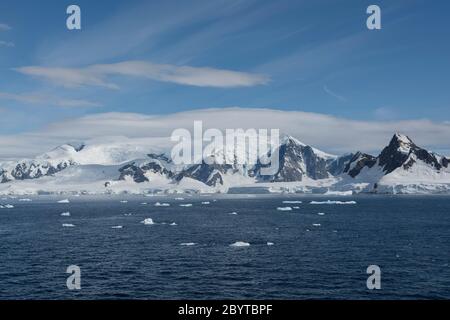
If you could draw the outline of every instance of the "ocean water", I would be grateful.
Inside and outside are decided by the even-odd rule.
[[[31,202],[17,199],[1,199],[0,204],[12,204],[14,208],[0,210],[0,299],[450,299],[450,198],[434,196],[382,196],[332,197],[280,195],[276,196],[213,196],[183,196],[185,200],[177,200],[173,197],[116,196],[95,198],[86,196],[69,197],[71,203],[57,203],[62,197],[34,197]],[[366,286],[367,275],[366,270],[369,265],[378,265],[381,269],[381,290],[368,290]],[[81,290],[68,290],[66,284],[68,265],[78,265],[81,269]],[[323,201],[327,200],[356,201],[356,204],[310,204],[310,201]],[[251,246],[235,247],[229,245],[239,241],[246,242]],[[149,217],[156,223],[148,226],[140,222]],[[168,207],[153,206],[156,201],[170,203]],[[301,200],[301,204],[285,204],[283,200]],[[289,211],[279,211],[277,207],[300,207]],[[182,243],[196,243],[191,246],[179,245]],[[64,212],[70,212],[71,216],[60,216]],[[179,204],[193,204],[183,208]],[[62,227],[71,223],[75,227]]]

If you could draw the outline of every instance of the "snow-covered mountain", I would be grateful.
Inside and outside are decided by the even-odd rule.
[[[346,167],[344,171],[351,178],[344,181],[349,184],[349,188],[353,190],[362,188],[364,192],[385,193],[426,193],[430,192],[437,193],[450,192],[450,174],[449,159],[426,150],[418,146],[407,136],[397,133],[393,137],[388,145],[381,152],[377,157],[365,154],[359,152],[355,154]]]
[[[33,159],[6,162],[0,163],[0,193],[19,194],[52,193],[113,193],[128,192],[132,193],[165,192],[295,192],[338,194],[344,192],[399,193],[450,193],[450,160],[419,147],[406,136],[396,133],[388,144],[377,157],[359,152],[338,156],[331,155],[303,143],[291,136],[283,137],[278,150],[271,150],[279,152],[279,169],[272,175],[262,175],[261,170],[264,166],[258,161],[254,164],[208,164],[204,162],[192,165],[174,165],[169,156],[171,150],[159,147],[153,142],[130,141],[94,143],[76,143],[66,144]],[[227,157],[236,157],[235,150],[226,150]],[[219,156],[220,150],[215,150],[211,157]]]

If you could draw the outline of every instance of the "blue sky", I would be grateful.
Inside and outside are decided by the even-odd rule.
[[[319,113],[356,120],[386,120],[429,119],[433,121],[448,121],[450,106],[450,26],[448,18],[450,4],[446,1],[403,0],[282,1],[245,0],[165,1],[76,1],[48,0],[41,1],[1,0],[0,8],[0,134],[12,134],[35,130],[51,123],[95,113],[126,112],[149,114],[167,114],[195,109],[237,106],[248,108],[268,108]],[[69,31],[66,27],[66,7],[71,4],[80,5],[82,12],[82,31]],[[366,28],[366,7],[375,3],[382,8],[382,30],[371,31]]]

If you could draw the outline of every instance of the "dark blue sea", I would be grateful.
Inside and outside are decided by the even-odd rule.
[[[442,196],[380,196],[332,197],[280,195],[274,196],[184,196],[184,201],[173,196],[159,197],[130,196],[32,197],[30,201],[20,201],[22,197],[0,200],[0,205],[10,204],[15,207],[0,209],[0,299],[450,299],[450,198]],[[369,290],[366,285],[368,265],[378,265],[381,269],[381,290]],[[68,265],[78,265],[81,270],[81,290],[69,290],[66,285]],[[309,201],[356,201],[356,204],[313,204]],[[282,204],[283,200],[301,200],[302,204]],[[250,243],[245,247],[229,246],[238,241]],[[149,217],[156,223],[148,226],[140,222]],[[299,207],[290,211],[278,211],[277,207]],[[155,202],[170,203],[167,207],[154,206]],[[56,203],[67,197],[71,203]],[[60,216],[64,212],[70,212],[70,216]],[[193,204],[182,208],[180,204]],[[71,223],[74,227],[62,227]]]

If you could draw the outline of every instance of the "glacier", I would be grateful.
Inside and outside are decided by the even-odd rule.
[[[284,136],[279,147],[280,165],[278,170],[275,174],[268,176],[261,175],[262,164],[258,163],[250,165],[232,164],[211,164],[175,165],[170,158],[170,148],[161,143],[153,144],[140,144],[122,140],[115,144],[111,141],[88,144],[82,143],[65,144],[32,159],[11,160],[0,162],[0,195],[30,195],[53,194],[60,195],[83,194],[156,194],[271,193],[297,193],[347,196],[360,193],[383,194],[450,194],[450,159],[417,146],[410,138],[397,132],[377,157],[357,151],[340,156],[331,155],[310,146],[291,136]]]

